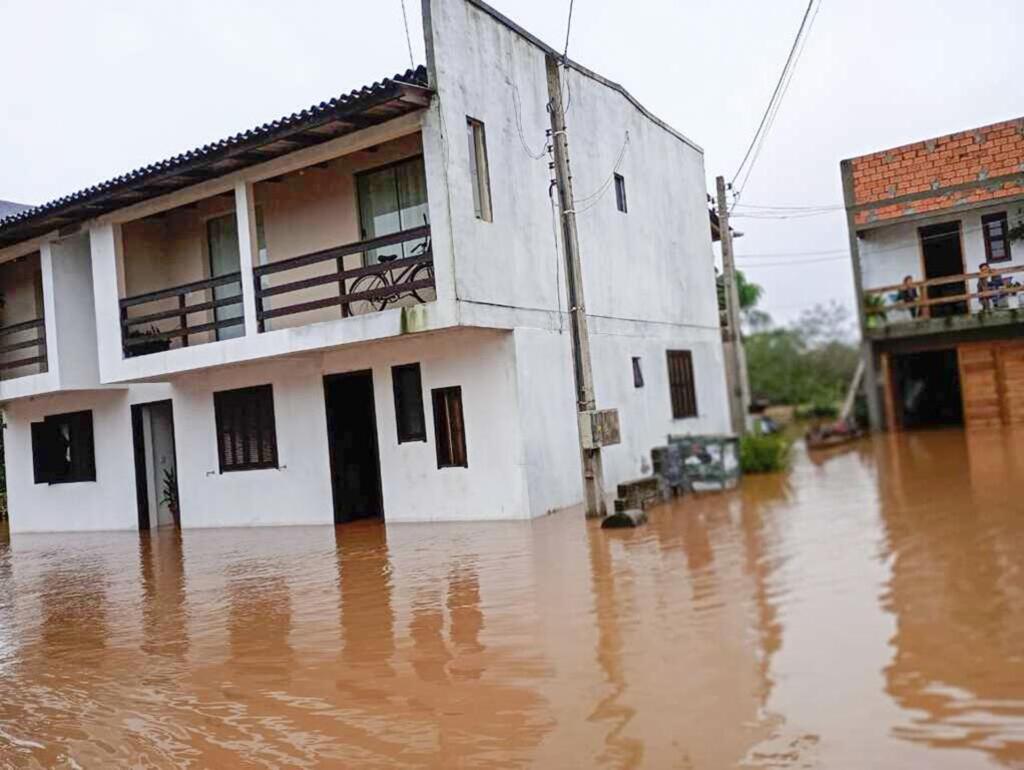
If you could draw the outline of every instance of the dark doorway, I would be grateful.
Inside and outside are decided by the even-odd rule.
[[[372,375],[370,370],[329,376],[324,379],[325,396],[335,518],[336,524],[358,519],[383,516],[381,482]]]
[[[919,229],[926,279],[934,279],[959,275],[965,273],[962,253],[959,221],[923,227]],[[961,296],[966,294],[966,285],[963,281],[927,287],[928,299],[932,300],[947,297]],[[968,309],[966,301],[933,304],[929,306],[929,314],[932,318],[966,314]]]
[[[156,529],[162,527],[180,527],[180,521],[172,401],[162,401],[132,405],[131,409],[139,528],[143,530]]]
[[[894,356],[892,373],[894,389],[896,418],[905,429],[931,426],[958,425],[963,424],[963,411],[957,349],[945,349]]]

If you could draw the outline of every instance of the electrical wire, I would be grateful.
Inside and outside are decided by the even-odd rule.
[[[573,10],[574,4],[574,0],[570,0],[565,41],[563,53],[563,62],[567,59],[572,21]]]
[[[415,62],[411,40],[407,13],[406,9],[405,0],[400,0],[407,44],[410,62],[410,68],[415,70]]]
[[[734,198],[738,198],[752,170],[774,118],[793,72],[801,43],[805,38],[804,32],[809,30],[808,22],[811,18],[811,12],[816,0],[809,0],[796,35],[768,104],[752,139],[731,181],[734,186],[746,166],[746,175],[742,183],[734,193]]]
[[[588,195],[584,196],[574,196],[573,205],[574,212],[578,215],[591,209],[596,205],[611,186],[614,181],[615,176],[620,169],[627,148],[630,142],[630,136],[628,130],[625,133],[624,141],[612,170],[608,176],[596,190]]]

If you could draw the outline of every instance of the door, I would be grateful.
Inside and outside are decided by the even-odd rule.
[[[208,220],[207,227],[210,273],[212,278],[240,272],[239,246],[236,214],[233,213]],[[240,281],[213,288],[214,299],[239,298],[237,303],[215,308],[214,315],[218,322],[243,318]],[[245,336],[244,324],[240,323],[216,329],[216,340],[222,340]]]
[[[363,518],[383,516],[380,466],[374,400],[372,372],[365,371],[327,376],[324,381],[333,496],[336,524]]]
[[[362,239],[367,240],[423,226],[428,223],[428,206],[424,165],[422,155],[357,175],[357,191]],[[381,256],[409,257],[415,254],[410,250],[418,244],[411,242],[368,251],[365,255],[365,264],[376,264]]]
[[[132,405],[132,418],[139,528],[144,530],[180,526],[180,512],[178,494],[172,402],[168,401]]]
[[[961,243],[960,222],[952,222],[923,227],[919,231],[926,279],[934,279],[965,274]],[[961,296],[967,293],[967,285],[962,281],[927,287],[928,300],[950,297]],[[966,301],[928,305],[930,317],[943,317],[966,314],[968,306]]]

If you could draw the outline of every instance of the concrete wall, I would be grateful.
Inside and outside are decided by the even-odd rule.
[[[932,224],[960,221],[961,225],[962,247],[966,273],[974,273],[986,258],[983,232],[981,226],[982,217],[991,213],[1006,212],[1011,228],[1015,222],[1024,221],[1024,204],[1018,203],[942,216],[931,220],[898,224],[870,231],[858,241],[864,290],[899,284],[907,274],[918,280],[924,280],[924,264],[918,228]],[[1024,266],[1024,242],[1011,243],[1011,261],[994,263],[994,267]],[[1020,274],[1013,274],[1017,281],[1024,282],[1024,268]],[[980,310],[978,301],[972,300],[972,310]],[[971,280],[969,290],[976,291],[976,282]]]
[[[91,266],[89,235],[81,234],[53,242],[49,246],[49,271],[51,280],[45,283],[54,299],[52,307],[47,309],[48,333],[51,340],[48,353],[56,358],[53,364],[58,368],[60,387],[75,389],[94,388],[99,385],[95,308]]]
[[[138,524],[130,409],[130,404],[164,398],[170,392],[166,385],[140,385],[128,390],[86,391],[65,392],[32,399],[23,399],[4,405],[4,418],[6,425],[4,453],[10,514],[11,532],[41,532],[81,530],[137,529]],[[74,412],[91,409],[93,417],[96,481],[58,484],[34,484],[30,424],[51,415]]]

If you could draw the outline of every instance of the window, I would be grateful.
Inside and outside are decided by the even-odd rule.
[[[644,386],[644,382],[640,357],[632,357],[632,367],[634,387],[637,388],[641,388]]]
[[[467,126],[469,150],[471,182],[473,191],[474,210],[477,218],[488,222],[492,221],[492,211],[489,178],[489,169],[486,148],[485,130],[483,123],[467,116]]]
[[[457,386],[432,390],[432,398],[434,418],[435,438],[438,468],[455,467],[468,467],[461,393],[461,388]]]
[[[414,363],[392,367],[392,374],[396,416],[399,443],[427,440],[422,394],[420,364]]]
[[[673,418],[678,419],[697,416],[698,412],[697,407],[692,359],[691,351],[675,351],[669,350],[667,356],[669,383]]]
[[[34,478],[36,484],[49,484],[96,481],[92,411],[81,412],[49,416],[41,422],[31,423],[31,432]]]
[[[357,174],[357,191],[362,239],[373,239],[424,226],[428,221],[428,205],[423,156],[416,156],[399,162]],[[369,265],[378,263],[380,256],[412,257],[411,249],[418,244],[417,240],[367,251],[364,255],[364,264]]]
[[[626,194],[624,177],[617,173],[614,176],[617,209],[621,212],[626,213],[627,209]]]
[[[214,393],[215,417],[221,472],[249,470],[278,467],[275,422],[272,385],[258,386]]]
[[[1003,212],[982,216],[982,223],[986,254],[986,261],[991,262],[999,262],[1011,260],[1010,245],[1007,237],[1008,227],[1007,214]]]

